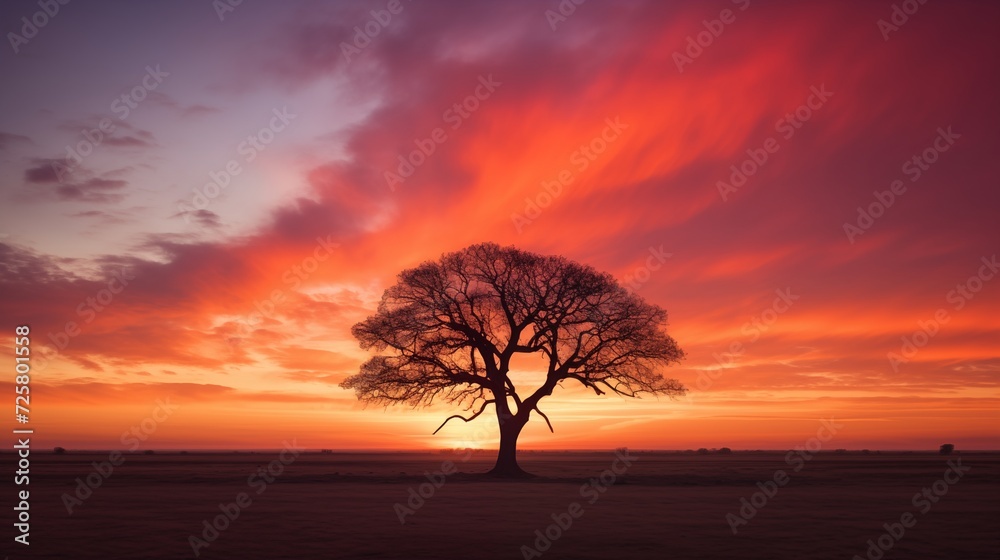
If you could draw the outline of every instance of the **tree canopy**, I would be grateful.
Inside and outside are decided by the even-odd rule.
[[[537,404],[563,381],[577,382],[599,394],[610,392],[634,398],[644,393],[674,396],[686,392],[678,381],[664,377],[660,370],[685,356],[675,340],[665,332],[667,312],[620,286],[612,276],[559,256],[546,256],[484,242],[400,272],[397,283],[385,291],[376,313],[351,328],[363,349],[379,352],[362,365],[359,373],[346,379],[341,386],[355,391],[360,401],[377,404],[431,405],[437,398],[474,412],[470,417],[453,416],[470,422],[492,404],[501,422],[501,449],[505,431],[515,430],[514,440],[533,410],[543,415]],[[527,392],[516,387],[508,374],[515,354],[543,354],[547,367],[543,384]]]

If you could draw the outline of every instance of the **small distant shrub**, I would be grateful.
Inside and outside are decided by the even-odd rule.
[[[848,450],[841,448],[840,449],[836,449],[834,452],[837,454],[846,454]]]
[[[731,449],[727,447],[724,447],[719,449],[719,453],[722,454],[731,454],[732,452],[732,450]]]
[[[954,450],[954,445],[952,444],[944,444],[940,446],[939,454],[943,455],[947,455],[951,454]]]
[[[62,447],[58,447],[58,446],[53,449],[54,454],[61,455],[66,453],[66,450]]]
[[[699,448],[697,451],[698,454],[704,455],[709,453],[708,449],[706,448]]]
[[[145,450],[143,453],[146,455],[151,455],[155,454],[154,450]]]

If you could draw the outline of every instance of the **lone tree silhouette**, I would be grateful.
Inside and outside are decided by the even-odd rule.
[[[564,381],[578,382],[601,396],[607,391],[634,398],[644,393],[678,396],[687,391],[678,381],[665,378],[658,370],[684,357],[675,340],[664,332],[667,312],[623,288],[610,275],[559,256],[544,256],[483,242],[399,273],[398,282],[386,290],[375,314],[351,328],[363,349],[389,353],[376,355],[362,365],[359,373],[346,379],[340,386],[355,390],[359,401],[382,405],[405,403],[415,406],[430,405],[436,398],[461,406],[472,414],[449,416],[434,434],[455,417],[469,423],[493,405],[499,422],[500,443],[497,461],[490,474],[509,477],[528,476],[517,463],[516,442],[532,411],[537,412],[554,432],[548,418],[539,408],[539,402]],[[547,366],[544,383],[529,393],[518,390],[508,374],[514,355],[540,353]]]

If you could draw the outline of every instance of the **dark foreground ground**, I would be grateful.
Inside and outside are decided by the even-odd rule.
[[[205,522],[221,514],[219,504],[232,504],[243,491],[250,500],[235,520],[216,519],[223,528],[200,553],[199,558],[268,559],[288,558],[515,559],[540,557],[521,546],[545,548],[542,559],[844,558],[1000,559],[1000,453],[968,453],[946,457],[928,454],[821,454],[807,462],[787,461],[784,453],[734,453],[726,456],[643,452],[603,493],[587,481],[613,466],[614,453],[525,453],[521,464],[541,478],[530,481],[491,481],[475,475],[491,467],[490,455],[428,454],[300,454],[271,482],[249,476],[279,457],[278,453],[124,455],[124,462],[68,515],[62,496],[74,494],[78,479],[94,473],[92,463],[107,460],[108,454],[31,454],[30,547],[14,543],[15,488],[7,481],[2,504],[5,513],[3,554],[17,558],[102,559],[195,558],[189,536],[205,537]],[[727,514],[740,515],[741,497],[761,506],[733,535]],[[459,470],[433,491],[422,473],[437,471],[450,459]],[[756,483],[772,480],[779,469],[788,475],[787,484],[767,499]],[[535,534],[553,524],[553,513],[569,528],[547,528],[556,538],[549,543]],[[896,536],[887,535],[883,524],[896,524],[909,512],[915,524],[895,527]],[[945,476],[950,459],[969,471]],[[867,550],[879,536],[889,551]],[[422,505],[408,490],[429,494]],[[15,458],[5,453],[3,463],[12,467]],[[926,487],[932,497],[913,499]],[[412,515],[402,510],[411,499]]]

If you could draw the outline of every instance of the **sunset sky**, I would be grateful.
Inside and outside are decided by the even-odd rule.
[[[823,417],[844,424],[828,448],[933,449],[948,441],[960,449],[1000,449],[1000,271],[1000,195],[996,151],[1000,146],[998,3],[928,2],[909,15],[889,2],[707,2],[429,2],[276,3],[247,0],[236,6],[221,2],[70,2],[30,34],[38,2],[3,2],[0,17],[8,44],[0,48],[0,311],[7,368],[0,387],[13,401],[13,327],[30,324],[34,362],[31,415],[37,447],[122,449],[121,435],[166,399],[177,408],[142,444],[143,449],[275,448],[291,437],[308,448],[414,449],[497,445],[494,416],[432,432],[455,409],[366,408],[338,384],[368,357],[349,333],[405,268],[483,240],[569,258],[613,274],[669,313],[669,331],[688,356],[665,373],[691,388],[687,399],[605,397],[569,384],[542,403],[556,434],[534,417],[520,440],[523,448],[789,449],[815,435]],[[541,379],[533,362],[514,363],[519,380]]]

